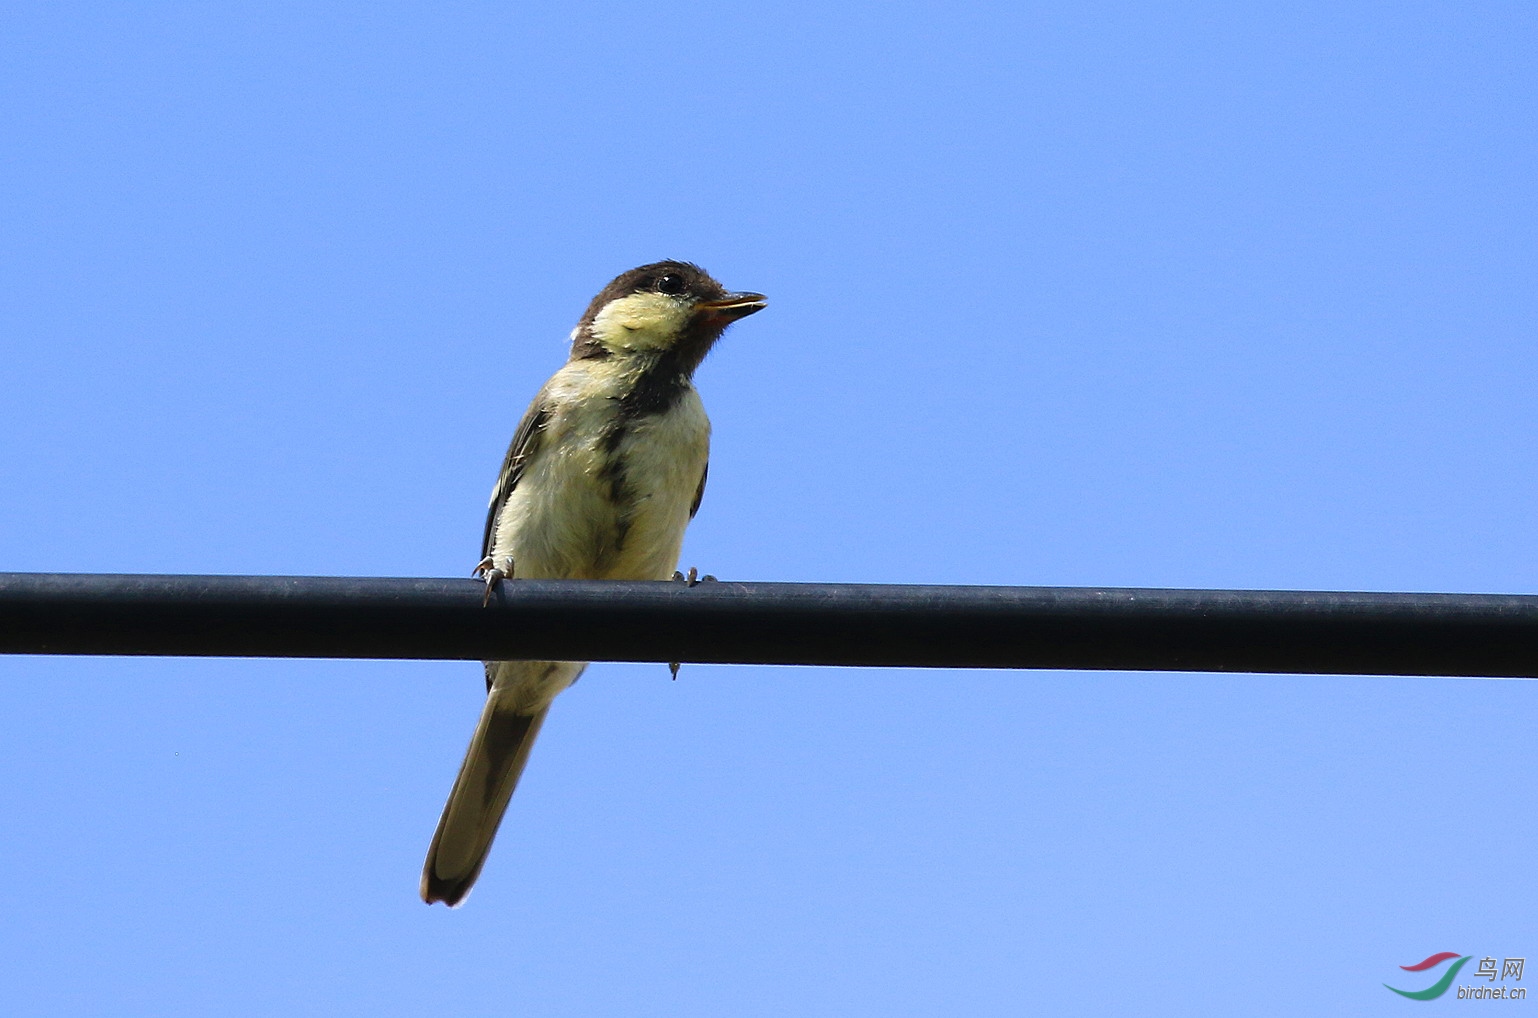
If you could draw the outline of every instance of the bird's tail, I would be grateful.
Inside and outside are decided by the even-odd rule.
[[[420,890],[424,902],[442,901],[452,907],[461,902],[477,878],[548,710],[547,706],[530,715],[498,707],[498,697],[492,694],[488,699],[438,825],[425,861]]]

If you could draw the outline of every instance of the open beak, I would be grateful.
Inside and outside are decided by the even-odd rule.
[[[728,323],[757,312],[767,306],[767,299],[761,294],[749,292],[727,294],[723,299],[698,302],[694,307],[694,316],[723,323]]]

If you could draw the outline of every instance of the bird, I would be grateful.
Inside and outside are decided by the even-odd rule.
[[[667,260],[640,266],[617,276],[595,296],[573,330],[569,360],[539,389],[516,430],[492,492],[476,575],[485,578],[485,605],[501,582],[521,579],[664,580],[675,577],[686,527],[700,508],[708,471],[710,424],[692,378],[695,371],[729,324],[765,308],[767,298],[755,292],[729,292],[706,271],[690,262]],[[424,903],[461,904],[480,874],[505,811],[554,698],[579,678],[586,663],[543,661],[485,661],[487,698],[428,851],[419,888]]]

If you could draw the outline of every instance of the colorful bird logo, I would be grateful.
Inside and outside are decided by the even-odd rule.
[[[1435,984],[1425,989],[1417,991],[1406,991],[1384,984],[1386,988],[1409,999],[1428,1000],[1438,998],[1448,990],[1460,969],[1473,956],[1462,956],[1455,952],[1442,952],[1432,955],[1417,964],[1399,967],[1405,971],[1418,972],[1430,970],[1450,959],[1457,959]]]

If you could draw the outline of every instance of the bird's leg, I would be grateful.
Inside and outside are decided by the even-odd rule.
[[[705,582],[718,582],[717,577],[708,574],[701,576],[696,567],[691,566],[687,574],[675,570],[672,580],[693,587]],[[668,666],[671,673],[672,679],[676,681],[680,666],[680,662],[670,662]]]
[[[477,565],[472,575],[485,576],[485,592],[483,598],[483,607],[489,605],[490,596],[503,578],[514,578],[514,559],[510,556],[503,558],[501,566],[494,565],[494,558],[489,554]]]

